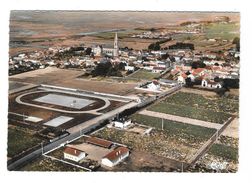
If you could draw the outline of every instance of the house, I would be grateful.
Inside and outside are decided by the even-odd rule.
[[[211,88],[222,88],[222,86],[220,82],[216,82],[212,80],[207,79],[203,79],[201,85],[202,87]]]
[[[103,165],[107,167],[110,167],[111,168],[118,164],[123,160],[129,156],[129,149],[125,147],[119,147],[117,148],[113,151],[109,153],[105,156],[102,158],[101,163]]]
[[[156,91],[160,90],[160,85],[158,81],[155,81],[151,82],[151,83],[147,85],[147,88],[153,91]]]
[[[134,72],[134,66],[126,66],[124,67],[125,71],[130,71]]]
[[[152,72],[155,73],[160,73],[166,70],[166,68],[164,67],[153,67]]]
[[[118,120],[113,122],[115,127],[123,129],[128,127],[131,123],[131,120]]]
[[[187,77],[188,76],[184,73],[180,75],[180,77],[179,75],[177,79],[178,83],[183,84],[187,83],[185,81],[185,80]]]
[[[64,151],[64,159],[68,159],[73,161],[78,162],[85,158],[86,157],[86,153],[77,149],[69,147],[66,147]]]

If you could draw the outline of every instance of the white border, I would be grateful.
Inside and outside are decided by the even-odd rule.
[[[0,84],[1,100],[0,127],[1,131],[0,136],[1,143],[0,150],[0,171],[1,181],[15,181],[19,182],[23,180],[26,182],[38,182],[56,181],[71,182],[75,181],[82,182],[108,182],[114,181],[127,182],[131,181],[152,182],[162,181],[167,182],[186,182],[190,181],[197,182],[236,182],[241,181],[248,182],[251,168],[251,135],[251,125],[252,121],[249,115],[251,112],[251,93],[249,89],[251,88],[251,75],[250,73],[252,60],[251,55],[251,36],[252,32],[251,27],[251,13],[249,1],[227,0],[138,0],[68,0],[9,0],[1,2],[1,13],[0,17],[1,21],[0,37],[1,45],[0,53],[1,57],[0,66],[1,79]],[[9,10],[20,10],[98,10],[135,10],[158,11],[235,11],[241,12],[241,86],[240,128],[240,165],[239,172],[235,174],[196,174],[152,173],[65,173],[52,173],[48,172],[40,173],[16,172],[8,172],[6,169],[6,154],[7,142],[6,144],[7,130],[8,82],[8,52]]]

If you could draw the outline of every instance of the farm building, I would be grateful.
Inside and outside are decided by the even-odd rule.
[[[81,160],[86,157],[86,153],[77,149],[72,148],[70,147],[66,147],[64,151],[64,159],[68,159],[76,162],[82,161]]]
[[[98,146],[106,148],[110,148],[111,147],[113,143],[109,141],[102,139],[94,137],[88,137],[88,140],[87,138],[86,143],[92,144]]]
[[[113,151],[108,154],[102,158],[101,164],[107,167],[112,167],[116,165],[129,156],[129,149],[125,147],[119,147],[117,148]]]

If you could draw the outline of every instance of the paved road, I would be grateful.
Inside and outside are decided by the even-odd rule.
[[[145,110],[142,111],[138,113],[140,114],[154,117],[161,118],[174,121],[190,124],[204,127],[211,128],[220,129],[223,125],[224,124],[213,123],[200,120],[193,119],[179,116],[172,115],[158,112],[151,111]]]

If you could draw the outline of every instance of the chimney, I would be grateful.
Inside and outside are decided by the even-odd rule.
[[[74,154],[77,154],[76,148],[74,152],[76,153]]]

